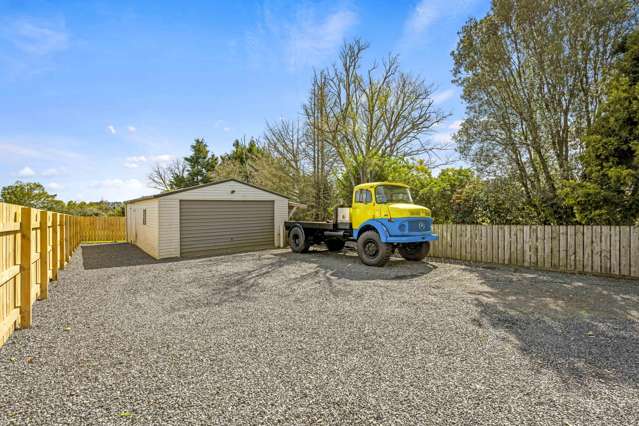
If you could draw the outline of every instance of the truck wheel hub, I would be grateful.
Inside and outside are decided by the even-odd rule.
[[[368,241],[367,241],[364,247],[364,250],[367,256],[372,257],[373,257],[378,253],[378,249],[377,245],[374,241],[370,240]]]

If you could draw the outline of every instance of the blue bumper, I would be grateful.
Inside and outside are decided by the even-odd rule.
[[[432,223],[433,221],[431,217],[425,218],[410,218],[388,219],[372,219],[363,223],[359,228],[353,230],[353,236],[357,239],[362,229],[373,227],[376,229],[381,238],[384,243],[393,243],[397,244],[408,243],[417,243],[438,240],[438,236],[432,233]]]

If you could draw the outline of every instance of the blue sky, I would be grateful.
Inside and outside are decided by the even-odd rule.
[[[342,42],[359,36],[372,44],[366,58],[380,58],[391,52],[399,54],[403,70],[418,75],[434,85],[437,105],[452,117],[431,136],[435,143],[447,142],[464,113],[457,88],[451,84],[451,50],[456,46],[457,32],[469,16],[482,17],[489,8],[489,0],[356,1],[319,2],[281,1],[70,1],[0,1],[0,186],[19,180],[40,182],[63,200],[123,200],[156,192],[147,186],[146,177],[152,164],[185,155],[194,137],[204,137],[216,155],[229,150],[233,140],[243,136],[261,136],[266,122],[298,117],[300,106],[306,97],[314,68],[321,68],[332,63]]]

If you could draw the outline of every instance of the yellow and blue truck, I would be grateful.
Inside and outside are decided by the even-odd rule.
[[[403,183],[385,182],[373,182],[358,185],[354,188],[351,207],[336,207],[333,222],[289,221],[285,222],[290,248],[297,253],[307,253],[312,245],[325,243],[329,251],[338,251],[344,248],[346,241],[356,241],[358,256],[363,263],[370,266],[384,266],[396,248],[402,257],[410,261],[420,261],[428,255],[431,242],[437,240],[438,236],[432,233],[432,218],[430,209],[413,203],[409,187]]]

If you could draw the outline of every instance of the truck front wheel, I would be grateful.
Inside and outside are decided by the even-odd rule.
[[[388,261],[393,251],[392,246],[382,242],[380,236],[374,231],[366,231],[357,239],[358,255],[363,264],[370,266],[384,266]]]
[[[289,244],[293,252],[298,253],[307,253],[310,247],[310,243],[303,229],[298,226],[294,226],[289,232]]]
[[[399,246],[398,250],[401,256],[405,259],[411,261],[420,261],[424,259],[428,254],[430,249],[430,242],[423,242],[425,243],[404,244]]]

